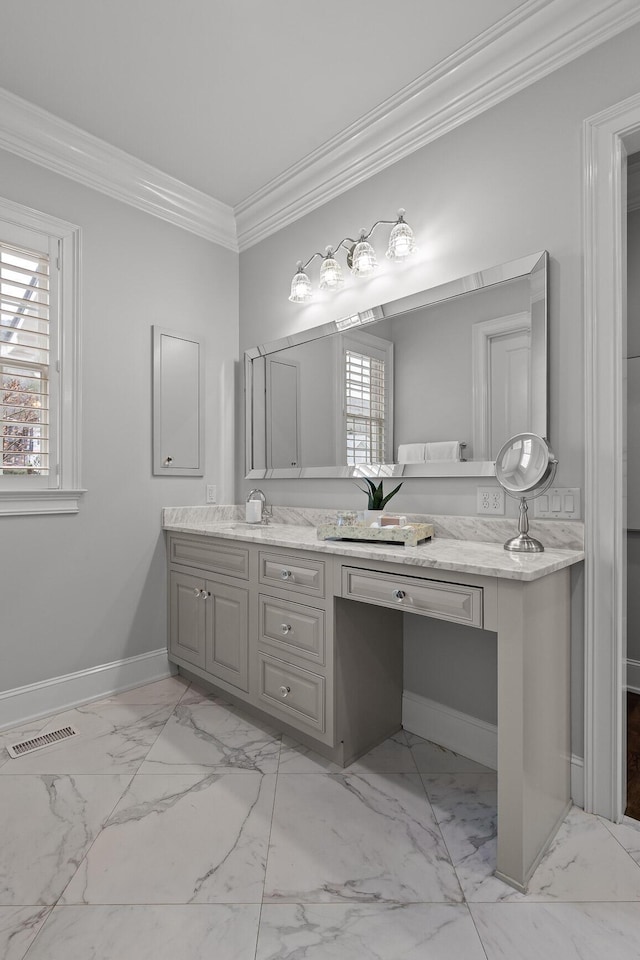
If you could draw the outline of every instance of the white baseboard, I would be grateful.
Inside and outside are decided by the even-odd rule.
[[[166,647],[137,656],[128,658],[10,690],[0,693],[0,730],[63,711],[92,700],[99,699],[151,682],[166,678],[176,672],[169,664]]]
[[[626,666],[626,686],[628,691],[638,694],[640,694],[640,662],[632,659],[627,659]]]
[[[497,726],[460,712],[417,694],[405,691],[403,697],[402,723],[405,730],[436,743],[461,755],[493,769],[497,769]],[[584,766],[582,757],[571,756],[571,793],[574,804],[584,807]]]
[[[403,697],[402,720],[404,729],[493,769],[497,769],[497,726],[467,715],[412,692],[404,691]]]
[[[583,758],[572,754],[571,759],[571,794],[574,805],[584,809],[584,762]]]

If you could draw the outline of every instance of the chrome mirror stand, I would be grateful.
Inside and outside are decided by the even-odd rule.
[[[545,551],[542,543],[529,535],[529,524],[527,500],[539,498],[551,485],[555,477],[558,462],[551,451],[545,439],[533,433],[521,433],[508,440],[499,451],[496,460],[496,478],[506,493],[520,501],[518,535],[506,541],[504,549],[511,552],[536,553]]]

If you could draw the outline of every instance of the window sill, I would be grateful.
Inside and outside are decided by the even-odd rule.
[[[0,516],[40,515],[63,514],[74,514],[78,512],[80,499],[86,490],[37,489],[39,490],[0,490]]]

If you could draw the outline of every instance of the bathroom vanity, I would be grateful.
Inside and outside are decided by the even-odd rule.
[[[498,828],[497,876],[522,891],[570,805],[569,684],[570,604],[570,566],[584,558],[580,551],[554,549],[532,556],[508,554],[499,543],[436,539],[417,547],[318,540],[315,528],[282,524],[258,526],[237,522],[174,521],[165,523],[168,553],[169,613],[169,657],[179,668],[214,685],[216,689],[339,764],[347,764],[401,728],[403,613],[453,622],[496,632],[498,647]]]

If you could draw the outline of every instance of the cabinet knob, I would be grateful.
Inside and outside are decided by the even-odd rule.
[[[286,698],[290,692],[291,688],[290,687],[286,685],[282,685],[281,687],[280,685],[280,693],[282,697],[282,698]]]
[[[201,595],[202,599],[207,600],[211,595],[210,591],[202,590]]]
[[[400,602],[405,599],[406,595],[405,591],[401,589],[394,589],[392,592],[393,597]]]
[[[280,575],[281,579],[284,580],[288,580],[292,577],[292,573],[291,571],[286,569],[282,569]]]
[[[194,591],[194,595],[197,599],[198,598],[201,596],[201,591],[199,588],[195,588]]]
[[[290,631],[291,633],[292,628],[290,624],[283,623],[281,626],[281,630],[283,634],[287,635]]]

